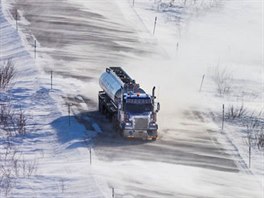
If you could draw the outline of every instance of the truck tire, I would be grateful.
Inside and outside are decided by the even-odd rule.
[[[109,113],[108,116],[109,121],[112,122],[113,121],[113,117],[112,113]]]
[[[102,109],[101,100],[99,99],[98,109],[100,113],[102,113]]]
[[[117,115],[115,115],[117,114],[113,115],[112,119],[113,125],[113,127],[115,131],[118,131],[119,128],[118,124]]]
[[[105,112],[105,116],[110,122],[111,120],[110,112],[106,110]]]
[[[102,110],[102,114],[105,115],[107,114],[107,111],[104,105],[102,104],[101,106]]]
[[[99,98],[98,107],[100,113],[104,114],[104,109],[103,102],[101,98]]]
[[[124,137],[124,131],[120,129],[119,128],[119,133],[122,138]]]

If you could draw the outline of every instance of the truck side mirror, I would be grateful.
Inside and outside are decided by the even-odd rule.
[[[152,90],[152,98],[155,99],[156,98],[155,93],[155,91],[156,87],[154,86]]]
[[[160,103],[158,101],[157,106],[156,112],[159,112],[160,108]]]

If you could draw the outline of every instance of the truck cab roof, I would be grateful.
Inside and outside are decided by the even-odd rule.
[[[139,93],[125,93],[124,96],[125,99],[131,98],[132,99],[141,98],[145,98],[150,99],[151,98],[148,94],[144,93],[137,92]]]

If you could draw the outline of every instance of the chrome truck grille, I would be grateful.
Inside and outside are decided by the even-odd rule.
[[[135,127],[136,131],[138,129],[145,129],[145,131],[148,127],[148,119],[146,118],[135,118]]]

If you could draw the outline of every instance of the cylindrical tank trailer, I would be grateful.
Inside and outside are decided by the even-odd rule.
[[[120,98],[121,94],[121,90],[124,86],[124,84],[117,75],[110,70],[108,70],[102,74],[99,80],[99,84],[100,86],[110,98],[111,100],[116,101],[117,98]]]

